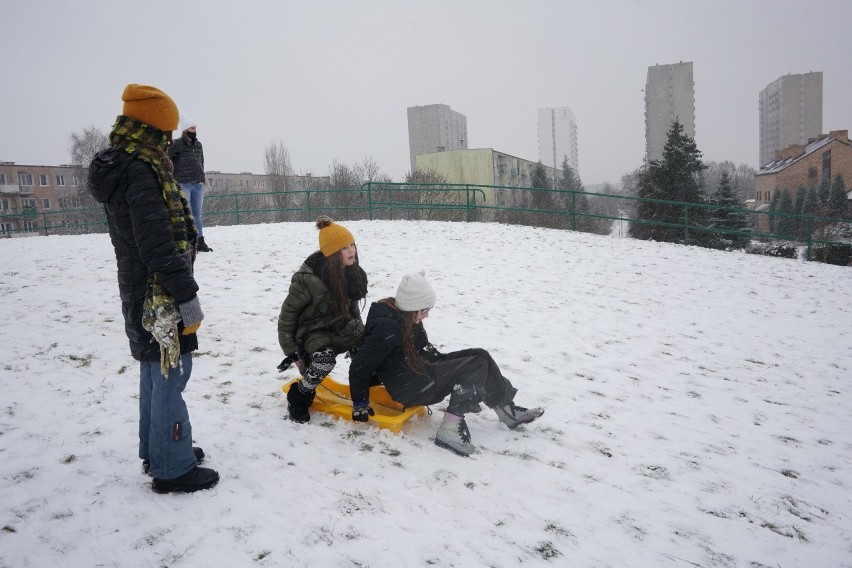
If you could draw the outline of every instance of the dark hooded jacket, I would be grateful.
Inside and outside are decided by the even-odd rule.
[[[193,140],[189,139],[184,131],[181,137],[173,141],[168,150],[168,154],[174,165],[174,174],[175,178],[179,184],[192,183],[205,183],[203,147],[199,139]]]
[[[199,288],[194,278],[189,254],[181,254],[175,244],[169,214],[156,173],[150,165],[135,156],[111,147],[97,154],[89,168],[88,189],[96,200],[104,205],[110,236],[116,254],[120,299],[132,356],[138,360],[160,360],[160,348],[153,336],[142,327],[142,312],[149,276],[157,273],[159,283],[180,304],[194,299]],[[196,334],[184,336],[180,325],[180,344],[182,355],[198,348]]]
[[[369,401],[369,386],[381,382],[394,400],[408,406],[419,404],[424,392],[431,391],[435,384],[435,372],[429,364],[441,359],[443,355],[437,352],[430,343],[422,323],[414,326],[414,345],[427,364],[418,371],[414,371],[407,366],[402,343],[403,333],[403,320],[400,311],[385,303],[378,302],[371,304],[361,345],[350,365],[349,374],[350,391],[353,401]],[[443,392],[439,399],[447,394]],[[374,373],[378,381],[373,379]]]

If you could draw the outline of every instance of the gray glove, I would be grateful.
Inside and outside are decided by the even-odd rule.
[[[184,327],[183,335],[188,335],[196,332],[200,326],[204,316],[197,296],[187,302],[179,304],[179,308]]]

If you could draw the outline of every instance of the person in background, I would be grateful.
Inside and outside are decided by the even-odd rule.
[[[195,222],[198,234],[198,238],[196,247],[199,252],[212,252],[211,248],[207,245],[203,235],[203,197],[205,177],[204,170],[204,157],[202,143],[197,137],[197,124],[191,119],[181,115],[180,120],[181,137],[172,142],[167,152],[174,165],[174,175],[186,199],[190,205],[191,212]]]
[[[198,296],[199,286],[194,278],[190,255],[197,234],[188,206],[173,175],[166,150],[173,131],[178,127],[178,109],[170,97],[155,87],[130,83],[123,92],[123,112],[117,119],[109,137],[110,147],[96,154],[89,168],[88,189],[97,201],[103,204],[117,263],[117,279],[131,355],[140,362],[139,403],[139,456],[143,461],[143,471],[153,477],[152,489],[157,493],[190,492],[211,488],[219,482],[217,471],[197,465],[205,457],[202,449],[192,447],[192,429],[182,392],[190,378],[193,367],[192,352],[198,348],[197,331],[204,317]]]
[[[499,420],[511,429],[534,421],[545,412],[542,408],[529,409],[516,405],[513,401],[517,391],[504,376],[488,352],[483,349],[466,349],[445,354],[441,353],[430,343],[423,324],[435,304],[436,294],[425,276],[425,271],[404,275],[395,296],[371,304],[362,343],[350,364],[349,383],[353,406],[352,420],[366,422],[373,413],[369,403],[369,387],[378,379],[394,400],[407,406],[436,404],[449,396],[449,403],[435,439],[437,445],[467,457],[476,451],[464,418],[465,413],[479,413],[481,401],[495,411]]]
[[[289,418],[295,422],[304,423],[310,420],[309,408],[313,402],[317,385],[335,368],[337,355],[345,352],[354,353],[360,343],[364,328],[359,302],[365,299],[367,291],[367,277],[360,265],[355,239],[349,230],[326,216],[320,216],[315,223],[319,233],[319,250],[311,254],[292,278],[288,293],[282,305],[278,321],[278,333],[279,343],[286,357],[278,367],[281,372],[295,362],[303,376],[302,380],[292,385],[287,394]]]

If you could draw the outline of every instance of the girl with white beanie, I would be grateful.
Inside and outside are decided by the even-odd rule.
[[[350,366],[349,381],[353,405],[353,420],[366,422],[373,413],[369,405],[369,387],[375,374],[394,400],[407,406],[437,404],[449,395],[449,403],[435,440],[436,444],[466,457],[475,452],[464,417],[467,412],[481,412],[481,401],[494,410],[500,421],[512,429],[535,420],[543,414],[543,408],[527,409],[514,404],[513,400],[517,391],[503,375],[489,353],[483,349],[466,349],[445,354],[439,353],[429,341],[423,323],[436,301],[436,295],[423,271],[404,275],[395,296],[372,304],[367,319],[362,343]]]

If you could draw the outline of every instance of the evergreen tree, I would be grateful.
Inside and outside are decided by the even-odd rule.
[[[541,161],[539,161],[534,167],[531,176],[530,187],[542,189],[550,189],[551,185],[547,175],[547,173]]]
[[[661,160],[651,161],[645,171],[641,173],[637,189],[638,197],[700,204],[707,203],[700,182],[700,174],[706,167],[701,159],[702,154],[698,149],[693,138],[685,134],[680,122],[676,119],[669,131]],[[683,242],[685,229],[658,225],[650,223],[683,224],[685,220],[684,213],[684,206],[642,201],[637,206],[637,222],[631,224],[630,235],[637,238],[671,242]],[[689,208],[689,226],[705,226],[707,222],[707,211],[702,208]],[[697,231],[691,231],[690,243],[701,243],[706,233]]]
[[[714,228],[727,231],[717,235],[719,243],[723,247],[742,248],[748,244],[750,231],[745,205],[735,188],[732,186],[729,174],[725,170],[721,175],[718,187],[712,201],[716,207],[711,218],[711,223]]]
[[[800,185],[796,193],[794,205],[794,213],[800,216],[799,218],[795,219],[796,229],[795,233],[798,238],[804,238],[807,228],[807,221],[801,217],[805,214],[804,212],[807,195],[807,191],[804,185]]]
[[[781,194],[778,206],[778,213],[787,214],[777,218],[777,231],[779,235],[786,237],[794,237],[796,230],[796,219],[787,215],[795,214],[794,203],[791,193],[788,189],[784,189]]]
[[[779,209],[782,192],[781,190],[776,189],[773,193],[771,201],[768,209],[769,217],[769,234],[776,234],[778,229],[778,217],[774,214],[780,211]]]
[[[831,187],[830,181],[827,177],[823,177],[820,184],[818,191],[818,196],[820,204],[824,206],[827,206],[829,196]]]
[[[838,174],[835,178],[831,186],[827,204],[829,216],[835,218],[845,218],[846,216],[848,205],[847,190],[842,175]]]

